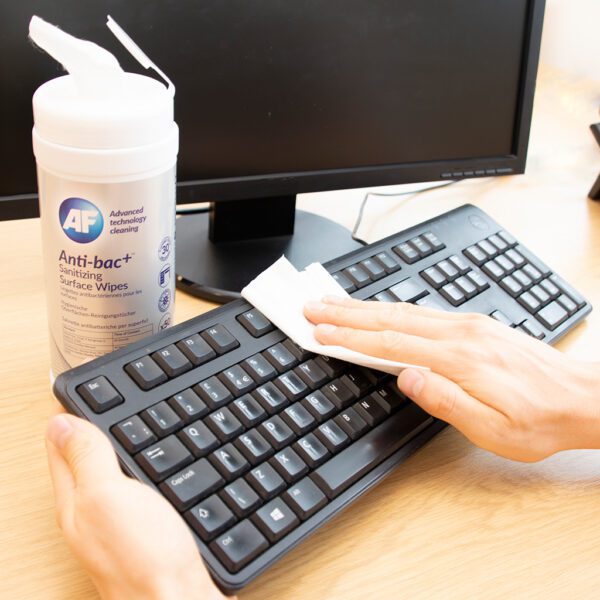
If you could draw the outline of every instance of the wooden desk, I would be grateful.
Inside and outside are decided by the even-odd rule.
[[[292,599],[433,598],[589,598],[597,595],[600,584],[600,451],[570,451],[533,465],[513,464],[474,447],[449,428],[404,464],[396,472],[241,593],[242,600]],[[56,408],[48,383],[48,358],[39,225],[36,220],[1,223],[3,285],[0,289],[0,332],[0,598],[14,599],[85,599],[98,597],[88,578],[69,553],[56,528],[43,441],[46,420]],[[412,198],[371,198],[361,233],[371,241],[468,201],[482,207],[524,241],[598,305],[600,301],[600,203],[590,203],[585,196],[597,172],[600,156],[587,126],[598,118],[599,88],[547,71],[541,78],[536,102],[527,175],[493,180],[474,180]],[[357,190],[302,197],[301,205],[351,225],[364,192]],[[600,317],[597,310],[559,345],[562,350],[587,358],[600,357]],[[181,321],[210,308],[208,304],[178,293],[176,318]]]

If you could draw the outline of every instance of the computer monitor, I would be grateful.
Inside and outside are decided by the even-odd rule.
[[[159,0],[47,1],[21,0],[0,5],[3,32],[0,38],[0,165],[0,218],[17,218],[37,214],[35,170],[31,146],[31,96],[38,85],[61,72],[55,62],[26,41],[28,21],[34,13],[79,37],[97,42],[117,55],[126,71],[140,70],[103,25],[110,13],[177,85],[175,112],[181,135],[178,168],[177,203],[211,201],[210,213],[185,216],[177,220],[177,257],[178,285],[201,296],[223,301],[237,296],[241,287],[283,252],[299,267],[313,260],[325,261],[352,248],[351,234],[338,225],[314,215],[294,213],[296,193],[346,188],[522,173],[525,163],[544,8],[544,0],[215,0],[164,2]]]

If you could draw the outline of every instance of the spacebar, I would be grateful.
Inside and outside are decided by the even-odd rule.
[[[325,463],[313,472],[311,476],[317,485],[331,498],[335,497],[392,454],[433,421],[432,417],[415,404],[411,404],[402,410],[396,413],[332,459]]]

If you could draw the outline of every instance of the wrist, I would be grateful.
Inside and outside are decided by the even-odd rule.
[[[568,412],[564,416],[565,428],[568,438],[567,449],[600,449],[600,362],[594,362],[574,361],[571,371],[568,388],[571,401],[565,403]]]

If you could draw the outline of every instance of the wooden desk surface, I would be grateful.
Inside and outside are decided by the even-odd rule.
[[[566,452],[534,465],[516,464],[475,448],[452,429],[447,429],[373,490],[239,594],[243,600],[305,599],[414,598],[587,598],[597,596],[600,578],[600,451]],[[55,525],[50,483],[42,438],[48,417],[57,407],[50,390],[39,223],[33,220],[1,223],[3,285],[0,289],[0,440],[0,599],[86,599],[98,597],[86,574],[72,558]],[[362,235],[371,241],[468,201],[482,207],[600,306],[600,204],[585,199],[600,166],[600,154],[587,127],[598,118],[599,87],[546,71],[540,78],[535,108],[527,175],[500,179],[469,181],[418,197],[372,198],[367,206]],[[355,190],[302,197],[301,206],[351,225],[364,192]],[[591,359],[600,357],[600,318],[598,309],[560,344],[561,350]],[[182,321],[211,307],[207,304],[178,293],[177,320]]]

